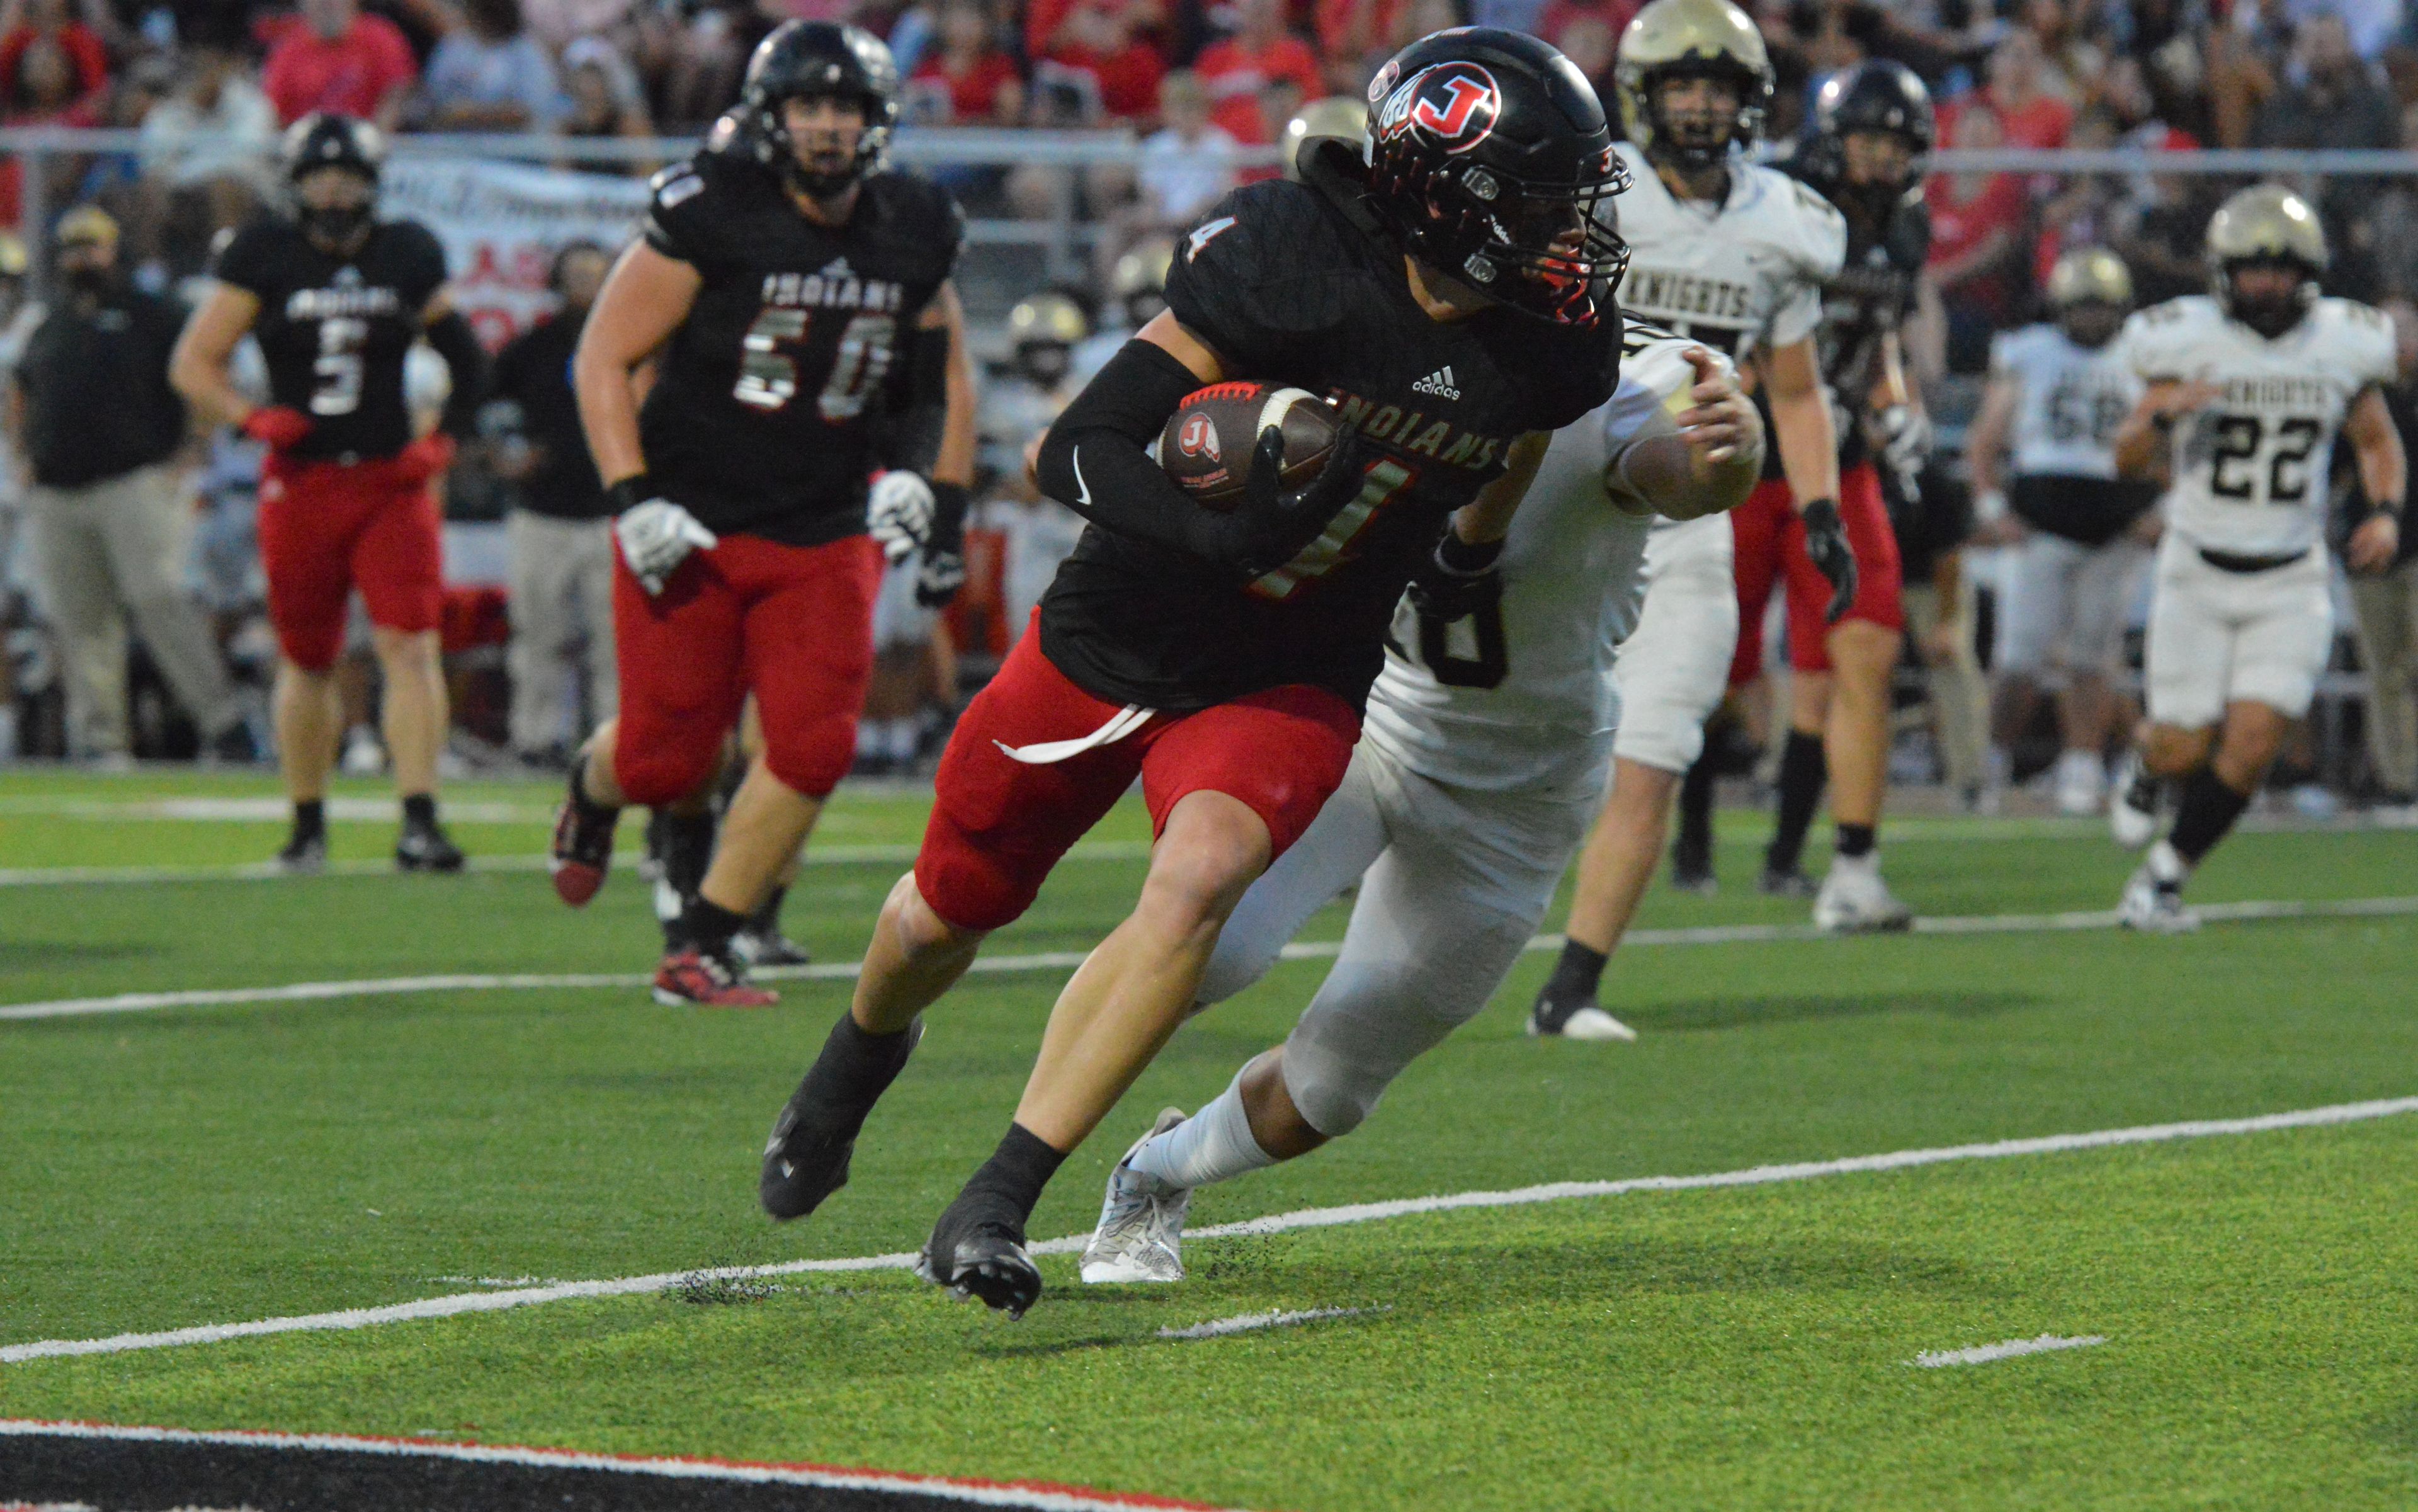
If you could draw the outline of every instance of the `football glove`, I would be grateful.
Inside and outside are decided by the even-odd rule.
[[[1316,477],[1299,490],[1281,491],[1281,473],[1285,443],[1281,430],[1272,425],[1263,430],[1253,454],[1242,504],[1222,520],[1218,555],[1255,578],[1284,565],[1313,542],[1362,489],[1371,449],[1354,430],[1339,433],[1328,461]]]
[[[886,560],[894,565],[925,545],[930,538],[937,504],[930,482],[915,472],[902,467],[884,472],[871,486],[867,500],[867,531],[881,547]]]
[[[1501,541],[1468,544],[1447,528],[1431,557],[1415,572],[1407,589],[1413,607],[1422,618],[1447,624],[1499,604],[1505,590],[1498,565],[1503,547]]]
[[[1826,615],[1828,622],[1837,623],[1853,604],[1857,595],[1858,566],[1834,500],[1820,497],[1808,504],[1801,513],[1807,556],[1834,589]]]
[[[243,435],[265,443],[276,451],[286,451],[300,443],[314,430],[314,422],[309,416],[293,407],[281,405],[264,405],[253,409],[237,427]]]
[[[1926,414],[1907,405],[1893,405],[1881,409],[1873,419],[1883,462],[1899,483],[1902,492],[1909,502],[1921,500],[1919,477],[1931,447],[1931,429]]]
[[[718,537],[678,503],[653,495],[651,484],[642,475],[617,482],[607,491],[618,506],[613,528],[625,563],[650,597],[660,594],[670,578],[694,551],[717,546]]]
[[[451,466],[458,449],[453,437],[442,431],[433,431],[410,442],[396,457],[396,473],[403,481],[413,485],[421,484],[444,472]]]

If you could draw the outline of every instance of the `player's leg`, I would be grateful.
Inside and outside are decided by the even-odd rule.
[[[334,668],[344,645],[353,544],[366,513],[357,496],[330,485],[333,468],[305,466],[288,468],[272,460],[265,466],[256,519],[270,620],[281,648],[272,707],[281,777],[295,814],[288,840],[276,860],[292,870],[315,870],[325,863],[324,796],[344,722]]]
[[[2000,787],[2012,780],[2014,749],[2033,723],[2043,697],[2061,695],[2060,645],[2072,644],[2065,628],[2072,604],[2068,592],[2074,542],[2034,529],[2006,552],[2008,565],[1997,619],[1994,664],[1996,678],[1992,710],[1994,779]]]
[[[1058,861],[1125,794],[1140,766],[1149,716],[1104,703],[1077,687],[1048,661],[1035,635],[1026,635],[959,719],[936,774],[934,803],[914,869],[891,889],[865,950],[849,1008],[834,1025],[816,1061],[778,1116],[760,1168],[759,1199],[767,1212],[783,1220],[805,1216],[846,1182],[854,1140],[879,1098],[904,1065],[919,1031],[918,1016],[963,975],[987,934],[1021,916]],[[1070,752],[1048,747],[1089,739],[1087,747]]]
[[[1783,538],[1793,518],[1792,496],[1784,479],[1767,479],[1755,487],[1746,503],[1729,513],[1734,539],[1735,628],[1727,687],[1733,699],[1763,674],[1764,625],[1772,592],[1781,581]],[[1679,832],[1674,849],[1674,882],[1691,891],[1711,892],[1712,820],[1722,739],[1728,732],[1717,724],[1708,728],[1706,740],[1680,786]],[[1701,877],[1702,887],[1690,886]]]
[[[1371,776],[1395,842],[1368,868],[1338,960],[1285,1045],[1248,1061],[1224,1092],[1187,1121],[1157,1128],[1121,1162],[1084,1267],[1085,1279],[1173,1280],[1182,1276],[1177,1243],[1189,1190],[1308,1153],[1360,1125],[1401,1070],[1481,1011],[1531,939],[1591,805],[1580,800],[1458,792],[1382,764]]]
[[[1773,836],[1767,847],[1758,888],[1767,894],[1808,898],[1817,890],[1802,870],[1802,851],[1829,780],[1829,759],[1824,732],[1830,710],[1832,677],[1827,648],[1818,636],[1799,646],[1793,633],[1783,740],[1775,782],[1775,817]]]
[[[2226,706],[2238,625],[2231,606],[2215,579],[2220,573],[2172,535],[2158,550],[2144,644],[2145,715],[2138,725],[2116,784],[2108,812],[2111,833],[2120,846],[2138,850],[2155,839],[2161,805],[2171,788],[2205,762]]]
[[[395,856],[404,870],[459,871],[464,856],[444,832],[437,818],[437,763],[451,723],[441,661],[441,515],[434,490],[427,483],[399,483],[370,464],[357,469],[344,469],[354,485],[373,495],[364,504],[370,512],[352,552],[352,573],[373,627],[373,647],[385,681],[381,724],[403,811]]]
[[[2418,687],[2412,684],[2418,674],[2418,565],[2407,563],[2378,576],[2355,575],[2349,579],[2362,663],[2367,674],[2368,693],[2365,725],[2367,744],[2380,800],[2394,805],[2418,804]]]
[[[1960,564],[1954,594],[1944,598],[1936,586],[1926,585],[1920,596],[1922,614],[1917,615],[1918,598],[1911,585],[1902,591],[1902,603],[1926,667],[1926,687],[1946,784],[1967,808],[1978,808],[1986,780],[1984,759],[1987,739],[1987,693],[1977,657],[1975,639],[1975,589],[1968,572]]]
[[[742,597],[741,651],[746,682],[756,695],[764,746],[726,810],[710,868],[685,908],[681,931],[687,951],[716,958],[729,956],[731,940],[800,852],[832,790],[848,771],[873,654],[871,633],[873,598],[879,585],[880,549],[868,537],[854,537],[809,549],[736,537],[717,551],[716,567]]]
[[[733,950],[751,967],[804,965],[811,959],[807,950],[786,937],[780,923],[783,905],[802,868],[803,844],[777,874],[773,885],[732,939]],[[739,780],[763,756],[764,744],[761,717],[758,702],[751,697],[742,711],[736,745],[743,766]],[[705,820],[710,827],[714,819],[709,808]],[[696,881],[701,883],[704,872],[700,867]],[[737,797],[735,783],[728,797]],[[877,652],[876,674],[880,671]]]
[[[1891,725],[1891,682],[1904,640],[1900,560],[1874,468],[1868,462],[1847,469],[1841,475],[1841,518],[1858,564],[1858,592],[1844,618],[1823,634],[1822,649],[1832,672],[1823,733],[1836,833],[1836,854],[1814,905],[1814,923],[1826,928],[1847,931],[1901,929],[1911,924],[1912,911],[1890,893],[1881,876],[1876,838],[1885,795]],[[1806,556],[1799,531],[1788,565],[1793,647],[1800,628],[1823,617],[1828,587]]]
[[[1343,778],[1358,731],[1358,717],[1339,696],[1323,689],[1285,686],[1213,707],[1155,730],[1140,771],[1158,835],[1138,908],[1092,955],[1061,994],[1014,1121],[999,1148],[941,1217],[924,1252],[926,1277],[1018,1314],[1039,1293],[1039,1275],[1021,1248],[1024,1221],[1055,1168],[1095,1126],[1174,1031],[1195,1000],[1219,931],[1253,879],[1299,837]]]
[[[1739,633],[1729,521],[1717,517],[1654,531],[1646,545],[1647,588],[1636,628],[1621,648],[1615,674],[1620,698],[1612,782],[1599,817],[1580,858],[1564,951],[1530,1010],[1530,1032],[1583,1038],[1630,1038],[1628,1029],[1596,1004],[1596,992],[1605,963],[1629,927],[1660,852],[1673,794],[1706,761],[1706,724],[1723,696]],[[1697,852],[1709,875],[1710,829],[1707,801]],[[1703,776],[1709,794],[1711,768]]]

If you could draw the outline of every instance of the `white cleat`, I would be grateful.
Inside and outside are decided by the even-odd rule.
[[[2162,884],[2146,862],[2127,882],[2117,908],[2118,922],[2122,927],[2148,934],[2183,934],[2199,929],[2201,917],[2182,902],[2180,881]]]
[[[1097,1229],[1080,1259],[1080,1277],[1085,1284],[1172,1283],[1185,1277],[1179,1245],[1191,1190],[1170,1187],[1158,1179],[1132,1170],[1127,1163],[1154,1137],[1178,1126],[1186,1117],[1179,1108],[1165,1108],[1148,1133],[1131,1146],[1111,1172]]]
[[[2069,750],[2061,754],[2055,766],[2055,805],[2060,814],[2069,817],[2089,817],[2097,813],[2105,795],[2106,772],[2098,756],[2089,752]]]
[[[1914,911],[1892,893],[1880,875],[1876,861],[1870,856],[1854,860],[1835,857],[1815,897],[1812,918],[1817,928],[1836,933],[1902,932],[1912,926]]]
[[[2157,823],[2157,780],[2144,770],[2137,754],[2128,752],[2119,771],[2108,806],[2109,830],[2116,842],[2124,848],[2138,850],[2148,846],[2155,837]]]
[[[1637,1031],[1599,1007],[1584,1006],[1572,1013],[1556,1032],[1561,1037],[1576,1040],[1633,1042],[1638,1039]],[[1535,1032],[1532,1020],[1531,1032]]]

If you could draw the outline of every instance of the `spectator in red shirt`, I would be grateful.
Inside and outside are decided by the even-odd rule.
[[[1548,0],[1538,19],[1536,35],[1568,52],[1563,38],[1572,22],[1590,17],[1603,23],[1616,40],[1641,7],[1637,0]]]
[[[8,71],[0,74],[0,123],[10,127],[47,126],[91,128],[101,124],[98,107],[101,95],[86,87],[76,59],[57,36],[36,36],[15,53]],[[23,184],[21,161],[12,156],[0,160],[0,224],[14,225],[21,220]],[[83,170],[80,159],[62,163],[54,159],[53,173],[65,173],[55,181],[72,185]]]
[[[917,104],[917,118],[941,124],[1013,125],[1022,116],[1024,90],[1014,61],[997,45],[984,0],[945,0],[938,15],[939,48],[926,55],[913,72],[910,89]]]
[[[363,118],[391,131],[419,69],[401,28],[381,17],[361,14],[356,0],[302,0],[299,23],[287,24],[270,47],[262,80],[263,87],[286,125],[315,111]]]
[[[1166,27],[1166,8],[1162,0],[1032,0],[1022,8],[1026,55],[1033,61],[1048,57],[1063,48],[1080,45],[1080,39],[1068,31],[1069,24],[1079,9],[1103,8],[1121,12],[1131,32],[1155,38]]]
[[[1117,0],[1079,0],[1056,31],[1056,38],[1042,66],[1036,69],[1035,82],[1080,91],[1087,96],[1081,115],[1097,114],[1115,119],[1149,118],[1156,114],[1158,87],[1167,67],[1156,47],[1137,34],[1143,18],[1139,8]]]
[[[27,0],[13,22],[5,18],[20,8],[14,5],[0,7],[0,80],[15,80],[21,57],[37,39],[48,38],[67,55],[78,82],[74,93],[80,98],[97,93],[108,80],[108,50],[101,37],[91,27],[69,15],[66,0]]]
[[[2010,31],[1992,53],[1987,65],[1987,84],[1975,99],[1994,114],[2004,145],[2049,150],[2065,146],[2075,114],[2072,104],[2048,90],[2043,75],[2046,67],[2039,39],[2033,32],[2019,28]]]
[[[2023,262],[2023,231],[2030,207],[2021,176],[2003,173],[1974,173],[1931,176],[1924,191],[1933,231],[1926,276],[1939,292],[1948,319],[1949,363],[1952,371],[1978,372],[1984,366],[1991,332],[2013,320],[2019,293],[2013,276]],[[2006,145],[1998,116],[1984,106],[1972,105],[1958,114],[1951,145],[1961,149],[1986,149]]]
[[[1323,93],[1317,56],[1304,41],[1284,30],[1284,0],[1237,0],[1238,31],[1203,51],[1194,65],[1213,97],[1212,122],[1246,145],[1272,143],[1297,104]]]

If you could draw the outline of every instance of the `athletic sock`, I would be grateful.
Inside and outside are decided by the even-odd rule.
[[[747,928],[760,934],[778,933],[780,913],[788,890],[787,885],[777,885],[771,890],[764,902],[748,917]]]
[[[1056,1150],[1018,1123],[1012,1123],[997,1149],[968,1183],[958,1200],[962,1203],[984,1197],[996,1198],[1015,1209],[1017,1237],[1021,1241],[1024,1225],[1046,1185],[1065,1158],[1065,1153]]]
[[[2216,776],[2212,770],[2203,767],[2185,781],[2175,824],[2167,839],[2185,865],[2195,867],[2223,839],[2248,805],[2249,795],[2237,792]]]
[[[588,752],[583,748],[572,756],[567,775],[568,799],[590,818],[610,818],[618,816],[620,808],[596,802],[586,790],[584,781],[589,759]]]
[[[860,1121],[872,1107],[905,1065],[918,1037],[913,1027],[887,1033],[876,1033],[859,1027],[850,1013],[843,1012],[800,1087],[800,1097],[807,1107],[834,1108]]]
[[[1704,751],[1685,773],[1679,787],[1677,837],[1675,842],[1675,856],[1709,857],[1713,840],[1713,814],[1718,780],[1720,733],[1718,726],[1706,729]]]
[[[1779,771],[1777,828],[1766,853],[1766,870],[1776,873],[1794,872],[1798,867],[1805,840],[1827,779],[1827,766],[1821,736],[1791,729],[1784,745]]]
[[[1837,855],[1846,859],[1858,859],[1872,854],[1876,848],[1876,826],[1843,823],[1836,824],[1835,847]]]
[[[320,800],[297,801],[293,805],[293,830],[296,837],[305,839],[324,838],[326,829],[324,801]]]
[[[1180,1189],[1196,1188],[1277,1164],[1275,1159],[1261,1147],[1250,1129],[1238,1074],[1221,1094],[1174,1128],[1151,1138],[1128,1161],[1129,1168]]]
[[[688,910],[694,904],[711,863],[718,822],[710,808],[691,815],[657,810],[650,831],[656,839],[662,872],[656,890],[656,909],[668,954],[698,941],[689,932]]]
[[[1609,955],[1573,940],[1567,940],[1544,991],[1545,998],[1559,1002],[1578,1000],[1594,1000]]]
[[[423,829],[434,827],[437,817],[436,800],[433,794],[418,793],[404,796],[401,802],[403,824],[407,828]]]
[[[743,916],[711,902],[700,895],[692,895],[686,901],[680,922],[681,938],[707,955],[727,955],[731,938],[746,924]]]
[[[2170,840],[2161,839],[2151,847],[2146,859],[2147,868],[2154,883],[2163,890],[2179,892],[2182,883],[2190,876],[2191,866],[2176,850]]]

